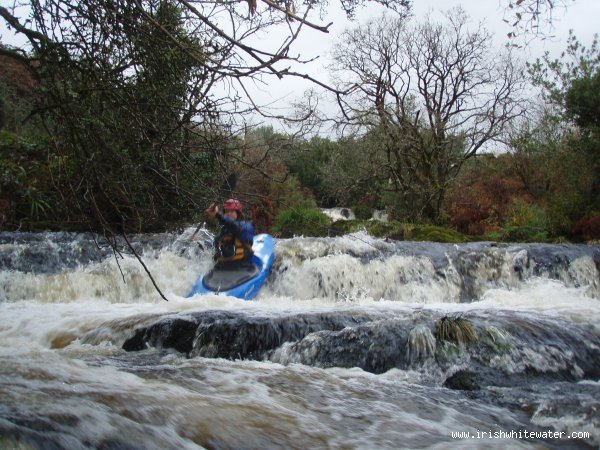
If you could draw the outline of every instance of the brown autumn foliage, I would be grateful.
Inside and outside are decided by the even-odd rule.
[[[529,202],[533,201],[523,180],[514,168],[513,155],[507,154],[497,156],[491,155],[482,155],[463,168],[447,195],[445,205],[450,224],[460,232],[471,235],[479,236],[499,229],[508,219],[511,206],[516,198]]]
[[[31,97],[36,90],[38,84],[31,72],[23,62],[5,55],[0,54],[0,80],[14,89],[16,94],[20,97]]]
[[[573,232],[574,236],[580,237],[586,240],[596,240],[600,239],[600,214],[589,217],[585,217],[579,220],[575,226]]]
[[[235,164],[233,170],[239,175],[235,191],[244,204],[247,212],[246,217],[252,220],[256,233],[269,232],[273,225],[277,214],[291,205],[298,203],[298,199],[308,198],[313,201],[313,195],[307,188],[302,189],[289,174],[288,169],[277,152],[277,144],[264,142],[258,137],[249,133],[241,144],[240,160]]]

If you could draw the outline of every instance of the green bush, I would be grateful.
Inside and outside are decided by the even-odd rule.
[[[365,225],[368,233],[373,236],[376,237],[388,238],[398,240],[404,240],[406,236],[410,231],[410,225],[408,225],[398,221],[390,221],[386,222],[376,221],[368,221]]]
[[[505,242],[547,242],[550,238],[548,231],[531,225],[523,225],[521,226],[513,226],[504,228],[503,232],[500,239]]]
[[[295,235],[318,236],[328,236],[330,220],[327,216],[317,209],[300,207],[286,209],[277,216],[273,229],[273,233],[283,237],[292,237]]]
[[[365,229],[365,225],[364,221],[360,220],[338,220],[333,222],[329,228],[329,236],[340,236],[348,234],[353,233],[362,229]]]
[[[352,209],[355,215],[356,219],[362,220],[366,220],[370,219],[372,215],[372,211],[370,206],[363,204],[359,204],[352,208]]]
[[[432,225],[415,225],[406,238],[408,240],[437,242],[448,243],[461,243],[469,241],[464,235],[450,228],[446,228]]]
[[[316,209],[317,205],[311,192],[305,188],[302,187],[296,177],[292,176],[288,176],[285,182],[280,185],[276,196],[279,197],[280,203],[287,206],[287,209],[302,209],[307,210],[312,209]]]
[[[453,229],[430,225],[417,225],[396,221],[383,222],[370,220],[342,220],[331,223],[327,216],[316,209],[296,207],[284,210],[277,217],[273,229],[273,233],[279,233],[281,237],[291,237],[295,235],[314,236],[340,236],[364,230],[373,237],[402,240],[426,241],[448,243],[460,243],[467,242],[468,238]]]
[[[542,229],[546,229],[548,225],[548,221],[546,213],[542,207],[532,204],[530,204],[518,198],[517,200],[513,201],[510,209],[508,222],[507,223],[508,226],[514,226],[518,227],[525,226]]]
[[[588,186],[592,184],[591,181],[587,184],[579,182],[585,186],[573,186],[574,183],[569,183],[570,188],[551,196],[547,201],[546,208],[548,217],[549,227],[553,235],[567,235],[571,233],[577,221],[586,215],[592,213],[593,203],[589,197],[589,191]]]
[[[539,206],[527,203],[521,200],[513,201],[510,212],[510,218],[502,231],[501,240],[507,242],[547,242],[550,238],[550,224],[545,210]]]
[[[502,231],[495,230],[489,233],[488,233],[482,237],[482,240],[487,241],[492,241],[497,242],[502,240],[502,235],[503,235]]]
[[[468,238],[453,229],[430,225],[417,225],[396,221],[383,222],[375,221],[353,220],[355,221],[337,221],[332,224],[330,228],[330,235],[338,236],[358,231],[364,229],[372,236],[382,238],[387,238],[397,240],[432,241],[432,242],[455,243],[467,242]]]

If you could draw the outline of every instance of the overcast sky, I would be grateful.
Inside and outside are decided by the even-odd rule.
[[[554,36],[545,40],[535,39],[519,52],[524,60],[534,60],[547,50],[557,57],[566,46],[566,40],[570,29],[574,30],[577,37],[584,45],[590,45],[594,34],[600,32],[600,0],[576,0],[566,9],[558,9],[553,12],[552,28],[541,29],[545,34]],[[311,19],[322,24],[333,23],[328,34],[305,28],[293,48],[295,53],[301,53],[304,59],[319,58],[311,63],[298,69],[324,82],[328,82],[328,75],[325,67],[332,47],[344,29],[355,26],[381,14],[383,10],[367,1],[365,6],[357,10],[355,20],[351,23],[339,6],[338,0],[331,0],[327,15],[321,20],[315,17]],[[413,0],[413,13],[415,20],[422,20],[429,12],[435,16],[440,14],[440,3],[447,10],[460,4],[474,22],[484,21],[486,28],[494,34],[496,46],[500,48],[509,41],[506,36],[513,28],[505,22],[507,0],[446,0],[442,2],[438,0]],[[285,111],[294,100],[302,97],[303,92],[312,85],[296,78],[280,80],[273,77],[265,79],[266,85],[257,85],[252,88],[255,100],[262,104],[276,105]],[[4,28],[4,21],[0,19],[0,34],[5,42],[13,41],[13,33]],[[269,35],[264,35],[265,42],[280,42],[276,32],[271,31]]]
[[[565,49],[569,30],[573,29],[579,40],[585,45],[589,45],[592,41],[594,34],[600,32],[600,0],[577,0],[566,9],[558,9],[553,12],[552,27],[544,25],[543,32],[550,37],[545,39],[537,38],[530,41],[528,45],[518,51],[520,57],[527,61],[531,61],[549,51],[556,57]],[[332,0],[328,15],[319,22],[323,24],[334,22],[328,34],[305,28],[295,49],[308,59],[318,57],[316,61],[302,67],[302,70],[325,82],[329,81],[325,67],[332,47],[343,30],[355,26],[381,14],[382,9],[371,6],[366,6],[358,10],[354,22],[347,20],[337,1]],[[507,34],[514,29],[502,20],[507,17],[505,6],[508,0],[447,0],[443,2],[436,0],[413,0],[413,14],[415,20],[421,20],[428,14],[439,17],[441,12],[460,5],[467,13],[474,24],[483,20],[487,29],[494,34],[495,44],[499,49],[508,42]],[[300,97],[309,84],[297,79],[285,79],[280,81],[273,77],[269,79],[267,86],[257,86],[255,99],[264,104],[279,105],[283,110],[292,102]]]

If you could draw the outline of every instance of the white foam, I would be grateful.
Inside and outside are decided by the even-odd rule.
[[[116,303],[143,302],[157,302],[161,300],[148,275],[137,259],[129,255],[119,259],[109,258],[101,262],[70,270],[65,270],[52,274],[38,274],[10,271],[0,271],[0,293],[5,300],[12,301],[33,300],[49,303],[79,302],[94,299]],[[145,263],[162,292],[184,295],[188,292],[198,275],[209,268],[206,260],[191,264],[189,259],[177,256],[165,249],[155,256],[143,258]]]
[[[339,207],[335,208],[321,208],[320,211],[329,217],[332,221],[345,220],[355,220],[356,218],[354,212],[350,208]]]
[[[393,256],[384,260],[376,259],[364,263],[352,256],[345,254],[334,254],[318,258],[308,259],[297,265],[290,264],[278,272],[276,283],[267,286],[265,290],[272,295],[292,297],[298,299],[308,299],[320,297],[345,301],[352,301],[390,299],[406,302],[422,303],[441,302],[458,302],[460,297],[460,290],[450,270],[445,278],[435,277],[435,269],[429,259],[401,256]]]
[[[527,311],[560,317],[567,317],[576,322],[600,324],[600,300],[588,296],[586,288],[579,288],[567,287],[563,282],[541,278],[532,278],[515,290],[503,289],[489,289],[483,295],[482,300],[473,304],[476,308],[498,308],[514,310]]]

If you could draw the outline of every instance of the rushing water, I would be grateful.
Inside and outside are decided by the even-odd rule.
[[[87,234],[49,233],[0,233],[0,448],[72,449],[289,448],[445,448],[456,445],[472,448],[597,448],[600,444],[600,247],[572,245],[498,245],[487,243],[456,245],[386,241],[362,233],[336,238],[299,238],[276,241],[277,260],[270,278],[254,303],[221,296],[185,298],[197,276],[211,266],[210,234],[203,231],[195,243],[188,240],[191,229],[179,234],[137,236],[133,241],[169,302],[162,301],[138,261],[125,251],[114,253],[104,242]],[[472,433],[458,440],[452,433]]]

